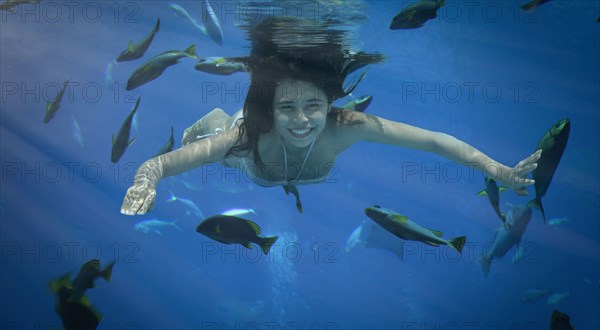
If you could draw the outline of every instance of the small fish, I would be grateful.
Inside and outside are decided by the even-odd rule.
[[[545,223],[546,219],[541,199],[545,195],[560,161],[568,141],[570,130],[570,120],[566,118],[554,124],[545,134],[537,144],[536,150],[542,150],[542,154],[538,161],[537,166],[532,172],[532,177],[535,181],[534,186],[536,194],[535,198],[528,203],[528,207],[540,209]]]
[[[218,18],[212,7],[209,4],[208,0],[204,0],[203,5],[203,16],[202,16],[207,35],[216,43],[219,45],[223,45],[223,32]]]
[[[257,214],[253,208],[239,209],[241,208],[233,208],[220,213],[221,215],[234,216],[240,216],[244,215],[251,214],[251,213],[256,215]]]
[[[208,218],[197,226],[196,231],[216,241],[226,244],[240,244],[248,249],[252,249],[251,243],[255,243],[259,245],[265,255],[268,253],[271,247],[277,240],[278,236],[266,237],[260,237],[261,229],[257,224],[252,221],[238,217],[222,215],[217,215]]]
[[[52,102],[47,102],[45,116],[43,122],[47,123],[55,116],[56,112],[60,109],[61,103],[62,98],[66,89],[68,82],[69,84],[69,80],[68,80],[63,83],[63,84],[61,89],[55,98]]]
[[[129,140],[131,128],[132,119],[136,112],[138,108],[140,101],[141,97],[139,97],[132,111],[127,117],[120,128],[117,135],[116,140],[113,133],[112,138],[111,161],[114,163],[118,162],[127,149],[136,139]]]
[[[169,139],[160,149],[153,157],[157,157],[173,150],[174,142],[173,130],[173,126],[171,126],[171,133]]]
[[[155,35],[159,31],[160,25],[160,19],[157,19],[155,26],[148,36],[147,36],[141,41],[137,43],[130,41],[126,50],[125,50],[117,57],[116,61],[118,62],[131,61],[142,57],[145,53],[149,47],[153,40]]]
[[[548,221],[548,225],[554,225],[556,226],[561,225],[561,224],[570,222],[569,218],[565,217],[561,217],[563,218],[553,218]]]
[[[208,35],[208,34],[205,27],[197,23],[191,16],[188,12],[186,12],[188,11],[178,4],[172,2],[169,6],[175,13],[186,19],[191,22],[194,26],[200,30],[203,34]]]
[[[230,75],[234,73],[241,72],[247,72],[248,69],[244,63],[222,57],[207,57],[199,60],[195,67],[196,70],[212,74],[221,75]]]
[[[568,315],[557,310],[553,310],[551,317],[550,324],[550,330],[572,330],[574,329],[571,324],[569,315]]]
[[[551,1],[549,0],[533,0],[529,2],[522,5],[520,8],[525,11],[530,12],[534,11],[535,10],[542,4]]]
[[[169,221],[160,220],[156,219],[149,220],[145,220],[139,222],[134,225],[134,229],[138,231],[142,231],[145,235],[152,231],[159,235],[163,235],[159,228],[169,227],[173,227],[181,231],[181,228],[177,224],[177,220]]]
[[[570,293],[568,292],[564,292],[566,293],[557,293],[553,294],[547,298],[546,304],[549,305],[555,305],[559,303],[566,298],[570,296]]]
[[[394,17],[390,26],[390,29],[394,30],[401,29],[414,29],[422,27],[429,19],[436,18],[438,9],[444,6],[445,0],[422,0],[408,6]]]
[[[74,115],[71,115],[72,121],[73,137],[76,142],[82,147],[84,146],[84,138],[83,138],[79,124]]]
[[[548,288],[544,289],[533,288],[535,289],[529,289],[524,291],[521,297],[522,298],[522,302],[527,303],[534,303],[546,296],[552,291]]]
[[[364,246],[365,243],[363,237],[364,237],[363,232],[363,228],[367,227],[366,226],[366,221],[362,220],[364,221],[357,227],[356,227],[348,238],[346,243],[345,250],[347,253],[349,252],[357,246]]]
[[[198,59],[195,48],[195,45],[192,45],[183,51],[177,50],[166,51],[146,61],[132,73],[127,82],[126,89],[129,91],[145,84],[159,77],[168,67],[179,63],[181,58],[188,57]]]
[[[515,250],[515,252],[512,259],[512,263],[514,264],[520,262],[524,255],[524,251],[523,247],[519,244]]]
[[[290,195],[288,194],[291,193],[296,197],[296,206],[299,213],[303,213],[303,207],[299,196],[299,192],[296,186],[292,184],[287,184],[282,186],[286,195]]]
[[[83,296],[87,289],[95,287],[94,281],[102,276],[109,283],[112,271],[115,261],[112,262],[102,270],[100,270],[100,261],[97,259],[93,259],[82,265],[79,272],[73,280],[72,283],[72,291],[68,301],[79,301]]]
[[[489,274],[491,266],[493,260],[502,258],[514,246],[519,244],[523,236],[530,221],[532,212],[529,207],[522,205],[516,205],[511,208],[506,215],[507,226],[496,229],[496,234],[494,240],[490,249],[486,249],[482,255],[478,258],[478,262],[481,264],[484,277]]]
[[[496,183],[493,179],[485,177],[486,185],[486,189],[478,193],[478,196],[487,196],[489,201],[497,215],[499,216],[502,222],[506,229],[508,229],[507,227],[506,218],[504,213],[500,211],[499,204],[500,198],[499,193],[508,189],[504,187],[498,187]]]
[[[466,241],[466,236],[459,237],[449,240],[442,239],[442,232],[425,228],[410,220],[406,217],[399,214],[391,210],[377,205],[365,209],[365,214],[374,221],[386,230],[396,236],[405,240],[419,241],[432,246],[445,245],[450,246],[460,253],[462,253],[462,249]]]
[[[73,291],[70,279],[71,272],[68,272],[60,278],[50,282],[50,289],[57,294],[57,300],[55,304],[55,309],[60,318],[65,329],[96,329],[99,323],[102,319],[102,315],[92,307],[87,297],[82,296],[77,300],[73,300],[71,299]]]
[[[351,100],[342,106],[340,107],[343,109],[351,110],[361,112],[365,112],[366,108],[368,107],[372,100],[372,96],[368,95],[364,95],[352,100]]]
[[[176,201],[180,202],[181,203],[190,209],[195,215],[195,216],[199,217],[203,219],[205,218],[204,214],[202,212],[194,202],[188,199],[177,197],[170,189],[169,192],[171,196],[165,201],[169,203]]]
[[[36,4],[40,2],[42,0],[8,0],[0,4],[0,10],[14,12],[14,8],[17,6],[25,4]]]
[[[116,61],[112,60],[107,64],[105,71],[105,84],[110,87],[114,85],[115,82],[112,76],[112,73],[114,66],[118,66],[118,64]]]

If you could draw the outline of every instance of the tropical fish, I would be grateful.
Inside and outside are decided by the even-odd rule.
[[[203,16],[202,16],[206,32],[206,33],[213,41],[219,45],[223,45],[223,32],[218,18],[212,7],[209,4],[208,0],[204,0],[203,3]]]
[[[114,261],[112,262],[102,270],[100,270],[100,261],[97,259],[92,259],[81,266],[80,270],[72,282],[72,291],[68,301],[79,301],[83,296],[87,289],[95,287],[94,281],[100,277],[104,278],[108,283],[111,277],[112,269],[115,263]]]
[[[205,27],[197,23],[186,10],[180,5],[175,3],[171,3],[169,6],[175,13],[188,20],[205,35],[209,35],[208,34]]]
[[[522,205],[517,205],[512,207],[506,215],[507,227],[501,227],[497,229],[494,241],[491,248],[483,252],[483,253],[478,260],[482,267],[484,276],[488,276],[491,266],[492,260],[502,258],[512,247],[516,245],[518,246],[531,218],[531,210],[529,207]]]
[[[541,4],[551,1],[549,0],[533,0],[529,2],[522,5],[520,8],[526,11],[530,12],[536,10]]]
[[[173,150],[174,142],[173,130],[173,126],[171,126],[171,133],[169,139],[160,149],[153,157],[157,157]]]
[[[292,184],[287,184],[282,186],[286,195],[290,195],[288,194],[291,193],[296,197],[296,206],[299,213],[303,213],[303,207],[299,196],[299,192],[296,186]]]
[[[399,214],[389,209],[380,207],[378,204],[365,209],[365,214],[384,229],[398,237],[406,240],[419,241],[432,246],[447,245],[453,248],[461,254],[462,250],[467,238],[463,236],[448,240],[441,238],[443,234],[442,232],[425,228],[410,220],[406,217]]]
[[[113,67],[118,65],[117,61],[111,60],[112,61],[108,62],[105,71],[105,84],[110,87],[111,86],[113,86],[115,82],[112,76],[112,73]]]
[[[57,300],[55,304],[55,310],[60,317],[64,328],[68,330],[73,329],[96,329],[102,318],[101,314],[92,307],[87,297],[83,296],[77,301],[71,301],[70,298],[72,293],[71,284],[69,280],[71,272],[69,272],[57,280],[50,281],[50,289],[57,294]]]
[[[165,201],[169,203],[176,201],[180,202],[181,203],[190,209],[194,214],[194,215],[203,219],[205,218],[204,214],[202,212],[196,204],[192,201],[188,199],[182,198],[175,195],[174,194],[170,189],[169,192],[171,196]]]
[[[233,208],[220,213],[221,215],[234,216],[240,216],[252,213],[253,214],[257,214],[253,208],[239,209],[241,208]]]
[[[42,0],[8,0],[0,4],[0,10],[13,12],[15,7],[20,5],[27,4],[36,4],[40,2]]]
[[[527,204],[529,207],[539,209],[542,213],[543,218],[545,223],[546,219],[541,199],[545,195],[548,188],[565,149],[569,137],[570,127],[570,122],[568,118],[564,118],[556,123],[546,132],[537,145],[536,150],[542,150],[542,154],[538,161],[537,166],[532,172],[532,177],[535,181],[534,185],[536,194],[535,198]]]
[[[496,183],[493,179],[485,177],[486,185],[486,189],[478,193],[478,196],[487,196],[489,201],[497,215],[499,216],[502,222],[505,227],[507,226],[506,222],[506,218],[504,213],[500,211],[499,204],[499,193],[508,189],[504,187],[498,187]]]
[[[570,318],[568,315],[557,310],[553,310],[551,317],[550,324],[550,330],[572,330],[574,329],[571,324],[570,322]]]
[[[553,218],[548,221],[548,225],[555,225],[555,226],[570,222],[569,218],[565,217],[561,217],[563,218]]]
[[[177,224],[177,220],[171,221],[167,221],[155,219],[150,220],[146,220],[138,222],[134,225],[134,229],[138,231],[142,231],[145,235],[151,231],[152,231],[159,235],[162,235],[162,232],[158,228],[173,227],[181,231],[181,228]]]
[[[72,121],[73,137],[76,142],[82,147],[84,146],[84,138],[83,138],[79,124],[74,115],[71,115]]]
[[[566,298],[570,296],[570,293],[568,292],[564,292],[566,293],[555,293],[551,295],[547,298],[546,303],[548,305],[555,305],[559,303]]]
[[[548,288],[544,289],[539,289],[535,288],[533,289],[529,289],[524,291],[521,297],[522,298],[522,302],[527,303],[534,303],[546,296],[552,291]]]
[[[144,39],[137,43],[130,41],[126,50],[125,50],[117,57],[116,61],[118,62],[131,61],[142,57],[145,53],[149,47],[153,40],[155,35],[159,31],[160,25],[160,19],[157,19],[155,26],[148,36],[147,35]]]
[[[230,75],[234,73],[241,72],[247,72],[247,68],[245,64],[228,58],[220,57],[207,57],[199,60],[195,67],[196,70],[208,73],[219,75]]]
[[[60,91],[52,102],[47,102],[45,116],[43,122],[47,123],[55,116],[56,112],[60,109],[61,103],[62,98],[66,89],[68,82],[69,84],[69,79],[63,83],[63,84]]]
[[[196,231],[212,239],[225,244],[240,244],[248,249],[252,249],[251,243],[255,243],[259,245],[266,256],[271,247],[277,240],[278,236],[266,237],[260,237],[261,229],[257,224],[250,220],[232,216],[221,215],[217,215],[208,218],[197,226]]]
[[[136,139],[129,140],[131,128],[132,119],[136,112],[138,108],[141,97],[139,97],[132,111],[127,117],[120,128],[117,135],[116,140],[114,134],[112,136],[112,140],[111,161],[114,163],[118,162],[127,149]]]
[[[401,29],[414,29],[422,27],[428,20],[438,17],[437,12],[444,4],[446,0],[422,0],[408,6],[400,12],[394,17],[390,26],[390,29],[394,30]]]
[[[159,77],[163,73],[165,69],[180,62],[180,59],[184,57],[189,57],[197,59],[195,48],[195,44],[191,46],[184,50],[185,51],[173,50],[164,52],[146,61],[132,73],[127,82],[126,90],[128,91],[141,86]]]
[[[372,96],[368,95],[364,95],[352,100],[351,100],[342,106],[340,107],[343,109],[352,110],[354,111],[365,112],[366,108],[368,107],[372,100]]]

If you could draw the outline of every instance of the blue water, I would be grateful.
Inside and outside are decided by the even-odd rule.
[[[12,13],[2,12],[0,29],[1,121],[1,216],[0,329],[47,329],[61,326],[47,282],[97,257],[104,264],[117,260],[110,284],[98,279],[96,288],[86,292],[93,304],[103,315],[101,329],[547,329],[553,308],[569,314],[575,329],[600,329],[600,180],[600,36],[600,5],[594,1],[550,1],[530,15],[516,9],[521,2],[447,2],[437,19],[416,30],[388,30],[390,20],[408,2],[368,1],[368,20],[355,32],[361,48],[386,54],[387,62],[372,67],[354,95],[374,95],[368,113],[436,131],[443,131],[469,143],[510,167],[533,152],[540,137],[559,119],[570,117],[572,127],[569,142],[544,201],[547,218],[569,217],[570,222],[559,226],[546,225],[536,210],[522,241],[526,253],[520,263],[510,263],[514,250],[494,264],[486,279],[476,259],[501,224],[486,199],[475,195],[484,187],[482,175],[432,154],[392,146],[359,143],[342,154],[328,183],[299,187],[305,213],[297,213],[294,200],[279,188],[258,188],[238,173],[213,166],[163,180],[158,188],[156,206],[149,215],[131,217],[119,214],[121,203],[137,166],[154,154],[167,139],[172,124],[178,148],[183,130],[216,106],[231,114],[241,108],[249,78],[243,73],[221,78],[194,70],[194,59],[185,59],[153,81],[129,93],[123,89],[128,77],[144,60],[163,51],[196,44],[199,57],[246,55],[249,47],[230,10],[245,3],[214,2],[225,32],[224,46],[218,46],[189,23],[174,14],[164,1],[104,2],[42,2],[36,6],[26,5]],[[375,203],[393,209],[428,228],[444,231],[444,237],[468,236],[462,256],[449,249],[410,243],[403,260],[388,251],[359,247],[345,253],[347,236],[366,218],[363,209]],[[268,256],[237,246],[224,246],[194,232],[201,220],[179,203],[165,203],[170,191],[195,202],[206,216],[232,208],[254,208],[258,214],[250,217],[268,234],[281,237]],[[135,142],[115,166],[110,161],[111,138],[141,95]],[[128,40],[141,40],[152,28],[158,16],[162,25],[144,58],[112,68],[112,81],[106,79],[107,65],[126,47]],[[538,287],[571,294],[555,306],[546,305],[545,298],[532,305],[520,302],[523,290]],[[53,121],[43,124],[45,104],[68,77],[74,84]],[[150,219],[177,220],[183,231],[166,227],[160,235],[133,230],[135,222]],[[502,209],[529,201],[509,191],[501,194]],[[180,2],[199,21],[200,0]],[[73,137],[73,116],[80,126],[83,146]]]

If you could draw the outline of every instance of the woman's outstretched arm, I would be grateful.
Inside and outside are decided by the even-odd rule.
[[[487,176],[504,184],[522,195],[527,193],[525,186],[533,184],[534,180],[526,178],[527,174],[537,167],[537,162],[541,155],[541,149],[519,162],[516,166],[512,167],[501,164],[474,147],[448,134],[426,130],[413,126],[384,119],[376,116],[365,114],[361,114],[364,118],[365,125],[359,125],[350,130],[355,131],[353,135],[357,136],[362,140],[401,146],[435,153],[457,163],[473,167],[483,172]]]
[[[210,137],[196,141],[176,150],[170,152],[148,160],[141,165],[136,173],[133,184],[127,191],[121,209],[121,213],[127,215],[144,214],[153,208],[156,194],[155,188],[163,177],[175,175],[207,164],[224,160],[227,153],[234,144],[237,139],[237,129],[232,129]]]

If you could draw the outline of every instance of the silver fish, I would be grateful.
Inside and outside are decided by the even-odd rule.
[[[189,57],[197,59],[195,48],[195,45],[192,45],[183,51],[177,50],[166,51],[148,60],[134,71],[127,81],[126,90],[131,90],[141,86],[159,77],[168,67],[179,63],[181,58],[185,57]]]

